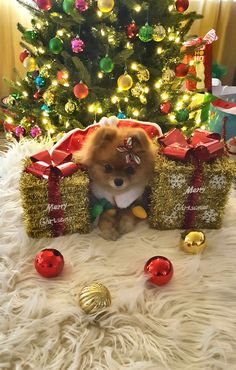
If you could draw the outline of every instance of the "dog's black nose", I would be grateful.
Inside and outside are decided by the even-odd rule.
[[[122,186],[124,181],[122,181],[124,180],[120,178],[116,178],[115,180],[114,178],[114,182],[117,187],[118,187]]]

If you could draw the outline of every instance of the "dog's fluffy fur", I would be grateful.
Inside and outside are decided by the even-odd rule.
[[[142,187],[144,192],[145,187],[149,181],[153,173],[154,160],[156,148],[143,129],[135,128],[121,128],[101,127],[88,137],[82,149],[74,155],[75,160],[87,167],[93,190],[97,186],[104,189],[104,191],[114,196],[128,191],[137,186]],[[128,208],[124,209],[115,208],[102,214],[99,220],[99,227],[104,238],[115,240],[122,234],[131,231],[134,226],[136,219]],[[141,161],[140,164],[128,164],[125,157],[126,153],[121,153],[116,148],[124,145],[124,140],[131,136],[133,144],[132,153],[138,155]]]

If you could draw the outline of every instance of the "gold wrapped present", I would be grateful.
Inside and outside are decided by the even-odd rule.
[[[55,150],[51,155],[48,151],[44,151],[24,160],[24,169],[20,181],[20,188],[23,211],[24,224],[28,235],[35,238],[46,237],[53,237],[77,232],[80,233],[86,233],[90,231],[89,200],[89,180],[86,173],[81,170],[76,164],[70,161],[71,156],[61,151]]]
[[[206,131],[196,130],[191,141],[187,141],[179,130],[174,129],[159,139],[161,146],[160,153],[156,158],[153,182],[151,186],[152,191],[150,199],[149,222],[152,227],[163,230],[167,229],[216,228],[220,228],[225,207],[235,172],[235,165],[224,152],[224,146],[217,134],[213,134]]]

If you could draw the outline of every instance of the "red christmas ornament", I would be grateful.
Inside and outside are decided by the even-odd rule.
[[[28,50],[25,50],[21,52],[19,56],[20,61],[23,63],[25,59],[29,56],[29,54]]]
[[[87,97],[89,92],[88,86],[83,83],[79,83],[75,85],[73,91],[75,96],[79,99],[83,99]]]
[[[37,5],[39,8],[40,9],[46,11],[50,10],[52,7],[52,1],[50,0],[34,0]]]
[[[188,65],[184,63],[181,63],[175,67],[175,71],[176,77],[185,77],[187,74],[189,69],[189,65]]]
[[[36,91],[36,92],[33,96],[35,100],[38,100],[40,97],[40,91]]]
[[[170,113],[172,107],[170,102],[164,102],[160,104],[159,109],[161,113],[165,115],[166,114]]]
[[[160,256],[154,256],[147,261],[144,267],[144,273],[150,276],[150,278],[148,281],[156,285],[163,285],[168,283],[171,279],[173,275],[173,268],[172,264],[166,257]]]
[[[64,82],[67,78],[68,80],[68,72],[64,70],[61,70],[57,72],[57,78],[59,82]]]
[[[125,27],[126,34],[129,39],[133,39],[137,36],[138,32],[138,28],[135,22],[133,22],[129,24]]]
[[[62,255],[58,250],[54,249],[43,249],[36,255],[34,264],[36,269],[39,274],[47,278],[54,277],[60,274],[63,268],[64,264],[64,259]]]
[[[181,13],[182,13],[188,9],[189,5],[189,0],[178,0],[175,2],[176,10]]]

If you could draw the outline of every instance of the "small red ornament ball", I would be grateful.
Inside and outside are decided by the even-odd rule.
[[[175,2],[176,10],[181,13],[182,13],[188,9],[189,5],[189,0],[178,0]]]
[[[184,63],[182,63],[178,64],[175,68],[175,73],[176,77],[185,77],[187,74],[189,69],[189,65]]]
[[[136,38],[136,37],[138,33],[138,28],[135,22],[133,22],[129,24],[125,27],[125,30],[126,34],[129,39],[133,39]]]
[[[166,257],[160,256],[154,256],[147,261],[144,267],[144,270],[145,274],[149,275],[150,277],[148,281],[154,284],[159,286],[167,284],[171,279],[173,275],[173,267],[171,262]]]
[[[25,50],[21,52],[19,56],[20,61],[23,63],[25,59],[29,56],[29,52],[26,50]]]
[[[62,255],[58,250],[54,249],[43,249],[36,255],[34,265],[35,263],[35,268],[39,274],[46,278],[55,277],[59,275],[63,269],[64,263],[64,259]]]
[[[160,104],[159,109],[162,114],[165,115],[169,113],[170,113],[172,107],[170,102],[164,102]]]
[[[75,96],[79,99],[83,99],[87,97],[89,92],[88,86],[83,83],[79,83],[75,85],[73,91]]]
[[[50,10],[52,7],[52,1],[50,0],[34,0],[37,5],[39,8],[40,9],[46,11]]]

